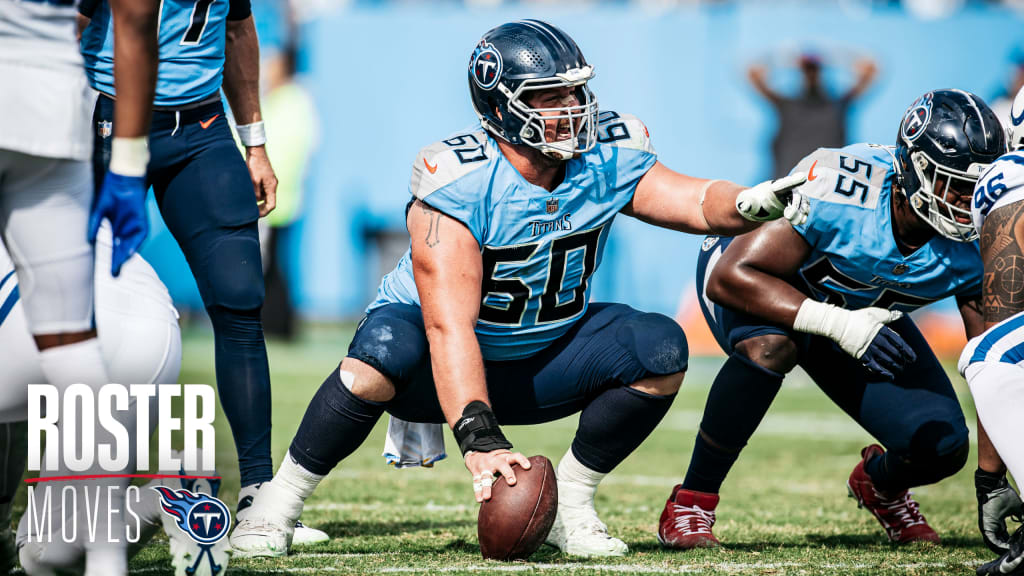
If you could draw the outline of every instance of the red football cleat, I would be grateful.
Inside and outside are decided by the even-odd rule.
[[[905,490],[895,494],[882,493],[876,490],[869,475],[864,469],[864,463],[869,459],[884,453],[884,449],[876,443],[864,448],[861,453],[862,459],[854,468],[848,480],[849,495],[858,502],[858,507],[865,508],[873,514],[885,530],[889,539],[896,543],[923,542],[940,543],[940,537],[928,524],[924,516],[920,513],[918,503],[912,499],[909,491]]]
[[[684,490],[680,485],[676,485],[667,501],[660,518],[658,537],[663,546],[676,549],[710,548],[719,546],[718,540],[711,531],[715,521],[715,509],[719,501],[719,496],[715,494]]]

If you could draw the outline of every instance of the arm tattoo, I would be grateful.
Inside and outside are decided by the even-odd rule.
[[[417,201],[424,214],[428,219],[429,225],[425,241],[427,246],[432,248],[440,243],[439,231],[442,219],[442,213],[425,203]]]
[[[981,239],[982,257],[985,271],[983,281],[984,318],[987,323],[999,322],[1024,310],[1024,237],[1017,237],[1018,228],[1024,229],[1024,202],[1018,202],[998,208],[989,214],[982,228]]]

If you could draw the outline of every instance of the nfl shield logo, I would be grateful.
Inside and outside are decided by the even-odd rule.
[[[98,124],[98,132],[101,138],[109,138],[112,134],[112,122],[108,121],[100,121]]]
[[[898,263],[900,264],[895,265],[892,270],[893,274],[897,275],[901,275],[909,271],[909,266],[903,263]]]
[[[548,199],[546,202],[546,214],[553,214],[557,212],[559,207],[559,201],[556,199]]]

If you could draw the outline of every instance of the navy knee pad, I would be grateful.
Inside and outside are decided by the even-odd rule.
[[[933,420],[924,423],[918,428],[911,440],[909,453],[895,453],[889,450],[882,456],[866,463],[865,469],[871,476],[877,488],[887,491],[896,491],[918,486],[935,483],[956,473],[966,464],[969,453],[968,432],[962,421],[958,422]]]
[[[686,371],[688,364],[688,345],[684,331],[675,321],[663,315],[654,313],[638,313],[627,319],[616,331],[616,341],[629,352],[644,369],[655,375],[666,375]]]
[[[397,391],[401,390],[413,376],[416,370],[429,360],[429,350],[421,313],[418,307],[401,304],[391,304],[371,311],[359,326],[348,350],[348,356],[366,363],[391,380]]]
[[[923,424],[915,433],[911,441],[909,460],[915,469],[913,486],[933,483],[956,473],[966,464],[969,453],[969,433],[964,425],[946,421],[930,421]]]
[[[215,306],[235,310],[250,310],[262,308],[265,293],[259,241],[256,224],[254,223],[233,230],[209,245],[203,271],[194,270],[206,308]]]

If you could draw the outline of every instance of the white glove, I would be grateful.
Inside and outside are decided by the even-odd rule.
[[[793,325],[795,330],[827,337],[836,342],[840,348],[855,358],[860,359],[865,353],[873,340],[885,325],[902,317],[902,312],[873,307],[852,311],[807,298],[803,301]]]
[[[795,225],[803,224],[807,219],[809,204],[806,198],[794,189],[805,183],[806,179],[806,174],[802,172],[797,172],[783,178],[764,182],[740,192],[736,200],[736,209],[745,219],[757,222],[764,222],[784,217]]]

